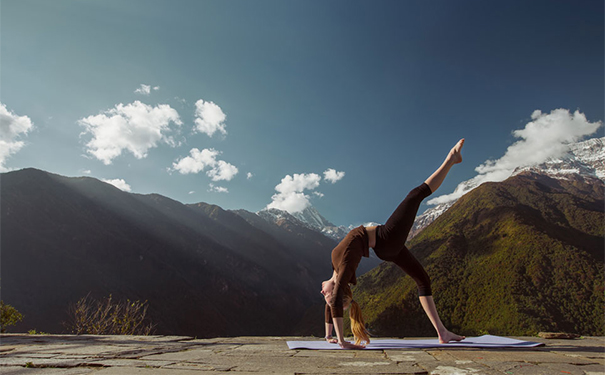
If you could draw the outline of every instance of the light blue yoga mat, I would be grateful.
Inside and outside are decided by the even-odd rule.
[[[414,339],[372,339],[365,349],[374,350],[409,348],[442,348],[463,347],[486,348],[523,348],[534,347],[543,345],[542,343],[526,341],[491,335],[485,335],[478,337],[470,337],[458,342],[451,342],[447,344],[440,344],[438,339],[422,339],[418,340]],[[288,341],[287,344],[290,349],[336,350],[341,349],[339,345],[329,343],[324,340],[316,340],[314,341]]]

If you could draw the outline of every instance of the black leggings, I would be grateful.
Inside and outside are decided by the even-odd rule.
[[[378,226],[377,230],[375,252],[380,259],[393,262],[399,266],[402,270],[413,278],[417,285],[419,296],[428,296],[432,295],[430,279],[423,267],[411,253],[405,245],[405,242],[411,229],[421,202],[432,193],[428,185],[425,183],[413,189],[400,204],[384,225]]]

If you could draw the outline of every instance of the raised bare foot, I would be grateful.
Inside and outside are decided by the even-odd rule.
[[[453,333],[449,331],[445,331],[443,334],[439,334],[439,342],[443,344],[448,343],[451,341],[460,341],[466,338],[464,337],[466,336],[461,336]]]
[[[448,159],[454,164],[457,164],[462,162],[461,150],[464,144],[465,140],[464,138],[460,140],[459,140],[457,144],[451,149],[448,155]]]

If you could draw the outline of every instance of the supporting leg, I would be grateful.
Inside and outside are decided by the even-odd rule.
[[[447,330],[443,324],[440,319],[432,296],[419,296],[420,302],[424,310],[434,327],[439,337],[440,343],[447,343],[451,341],[459,341],[464,339],[464,336],[457,335]]]
[[[463,145],[465,140],[461,139],[450,151],[442,164],[425,182],[429,187],[433,193],[439,188],[453,165],[462,162],[461,151]]]

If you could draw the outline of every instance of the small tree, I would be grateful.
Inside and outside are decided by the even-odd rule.
[[[77,303],[70,305],[68,312],[69,316],[69,321],[63,325],[72,333],[78,334],[115,335],[149,335],[155,327],[146,317],[148,306],[147,301],[143,302],[130,300],[114,302],[112,295],[102,300],[95,300],[90,298],[90,294],[85,297],[81,298]]]
[[[12,326],[23,320],[23,315],[16,310],[13,306],[6,304],[0,300],[0,333],[6,333],[7,326]]]

